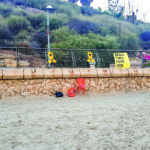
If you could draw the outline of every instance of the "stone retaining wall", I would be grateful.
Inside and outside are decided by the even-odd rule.
[[[0,97],[16,96],[41,95],[53,95],[57,91],[62,91],[65,95],[70,87],[75,87],[76,85],[76,78],[86,78],[86,82],[85,86],[86,92],[90,93],[94,93],[119,92],[135,91],[142,90],[149,90],[150,88],[150,69],[112,69],[114,68],[108,69],[88,69],[90,68],[84,69],[42,69],[35,68],[31,69],[1,69],[0,72]]]

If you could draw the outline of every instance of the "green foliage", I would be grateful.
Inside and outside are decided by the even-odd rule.
[[[46,21],[46,15],[44,14],[38,14],[36,15],[28,15],[28,17],[27,17],[31,24],[34,29],[38,29],[42,27],[44,23],[45,25]]]
[[[29,7],[31,7],[41,9],[46,8],[46,7],[48,3],[48,1],[46,0],[11,0],[17,5],[23,5]]]
[[[0,7],[0,39],[1,43],[13,43],[14,41],[17,43],[22,41],[26,41],[33,46],[40,47],[45,47],[47,44],[46,25],[47,21],[46,10],[46,6],[50,4],[54,8],[53,12],[50,12],[50,19],[51,41],[53,47],[66,48],[101,49],[138,49],[141,47],[139,45],[140,41],[138,36],[144,32],[150,31],[150,24],[141,22],[135,25],[125,21],[121,20],[118,13],[119,7],[111,14],[109,10],[104,12],[99,8],[98,10],[92,9],[89,7],[80,7],[73,3],[57,0],[6,0],[12,3],[3,3],[6,1],[1,0]],[[87,1],[83,1],[83,3],[90,4],[91,0]],[[74,2],[77,0],[69,0]],[[119,29],[119,24],[122,26]],[[82,12],[84,9],[84,13]],[[120,19],[118,22],[118,18]],[[66,28],[69,27],[70,29]]]
[[[8,6],[2,3],[0,3],[0,13],[3,17],[7,17],[11,15],[10,14],[12,13],[12,7],[10,6]]]
[[[92,16],[94,15],[101,14],[101,12],[91,7],[86,7],[88,6],[84,7],[81,7],[81,11],[83,15]]]
[[[77,33],[73,31],[71,31],[67,28],[62,28],[52,32],[52,45],[53,47],[62,48],[72,48],[89,49],[118,49],[120,45],[117,42],[117,38],[115,37],[110,36],[104,37],[100,35],[92,33],[92,32],[86,35],[80,35]]]
[[[94,1],[92,0],[80,0],[80,1],[83,7],[84,6],[90,6],[90,4]]]
[[[13,8],[12,14],[15,16],[26,16],[28,14],[21,8],[18,7],[16,8],[17,7]]]
[[[38,43],[39,43],[40,48],[41,47],[44,47],[47,43],[47,36],[45,32],[37,32],[33,35],[32,39]]]
[[[128,32],[124,34],[121,36],[120,42],[121,48],[121,49],[128,50],[126,49],[131,50],[135,50],[139,49],[139,39],[137,34],[132,32]]]
[[[125,8],[125,7],[120,5],[119,2],[119,0],[108,0],[108,11],[109,15],[110,15],[114,17],[119,19],[123,19],[124,18],[123,15]]]
[[[58,13],[63,13],[68,14],[66,15],[70,18],[71,17],[78,16],[81,12],[80,7],[71,3],[58,1],[58,2],[53,4],[54,10],[55,8]]]
[[[8,26],[11,32],[15,34],[21,31],[22,30],[27,30],[29,28],[30,24],[30,23],[26,18],[17,16],[12,16],[10,17],[9,17],[7,21],[8,21]]]
[[[11,39],[12,36],[7,24],[5,21],[1,21],[0,24],[0,40],[3,41],[6,39]]]
[[[20,40],[30,39],[29,38],[29,33],[25,30],[23,30],[21,31],[13,37],[19,41]]]
[[[75,3],[79,0],[68,0],[70,2]]]

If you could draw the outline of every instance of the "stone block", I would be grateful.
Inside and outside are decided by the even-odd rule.
[[[79,68],[74,68],[72,69],[74,76],[74,78],[80,78],[81,77],[81,73]]]
[[[97,71],[98,77],[111,77],[111,74],[110,69],[106,68],[102,69],[103,68],[97,68]]]
[[[53,78],[53,69],[44,69],[44,78],[48,78],[46,79],[50,78]]]
[[[148,76],[146,77],[150,76],[150,68],[144,68],[143,70],[144,76]]]
[[[3,67],[4,65],[4,61],[2,60],[0,60],[0,67]]]
[[[0,79],[2,79],[3,75],[3,71],[4,70],[0,69]]]
[[[72,69],[68,68],[64,68],[62,69],[63,77],[64,78],[74,78],[74,73]]]
[[[23,69],[3,69],[3,79],[23,79]]]
[[[4,67],[17,67],[17,63],[16,60],[6,59],[4,59],[3,64]]]
[[[98,77],[97,70],[95,68],[92,68],[88,69],[89,73],[89,77],[95,77],[93,78]]]
[[[32,69],[24,69],[24,79],[42,79],[44,76],[44,72],[42,68],[34,68]]]
[[[97,73],[96,69],[92,68],[80,68],[81,76],[82,77],[88,77],[86,78],[91,77],[97,77]]]
[[[129,75],[128,70],[129,69],[124,69],[114,68],[110,68],[110,72],[112,77],[127,77]]]
[[[130,68],[128,69],[129,75],[130,76],[135,76],[133,77],[143,76],[144,75],[143,70],[144,69],[138,68],[134,69],[136,68]]]
[[[16,56],[15,55],[7,54],[0,54],[0,59],[8,59],[15,60],[16,58]]]
[[[30,65],[28,61],[19,61],[19,67],[29,67],[29,65]]]
[[[63,76],[62,69],[60,68],[55,68],[57,69],[53,69],[53,78],[62,78]]]

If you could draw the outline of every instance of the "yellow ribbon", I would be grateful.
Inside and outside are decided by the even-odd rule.
[[[49,61],[47,62],[52,63],[56,63],[58,61],[55,60],[52,52],[48,52]]]
[[[87,62],[95,62],[94,58],[93,60],[93,56],[92,52],[88,52],[88,56],[89,60],[88,58]]]

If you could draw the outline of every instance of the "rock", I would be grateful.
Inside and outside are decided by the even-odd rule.
[[[16,95],[14,91],[11,91],[10,94],[10,96],[15,96]]]
[[[105,89],[105,85],[103,84],[99,87],[103,90]]]
[[[49,94],[49,91],[47,90],[43,90],[43,94]]]
[[[14,90],[17,94],[20,94],[20,87],[15,87]]]
[[[19,61],[19,67],[29,67],[29,65],[30,65],[28,61]]]
[[[28,92],[22,92],[21,95],[24,96],[29,96],[31,94]]]
[[[4,65],[4,61],[2,60],[0,60],[0,67],[3,67]]]
[[[91,80],[93,81],[90,81],[90,86],[95,87],[96,87],[96,85],[95,81]]]
[[[53,88],[55,92],[60,91],[62,87],[60,86],[62,85],[57,85],[53,87]]]
[[[16,56],[15,55],[7,54],[0,54],[0,59],[4,60],[2,59],[8,59],[15,60],[16,58]]]
[[[103,80],[101,79],[98,80],[98,85],[102,85],[103,84]]]
[[[51,86],[49,85],[47,85],[42,89],[47,90],[51,89]]]
[[[33,95],[35,94],[35,91],[34,90],[30,90],[30,94]]]
[[[3,63],[4,65],[2,66],[7,67],[17,67],[17,63],[16,60],[6,59],[5,58]]]
[[[1,96],[2,100],[3,98],[7,98],[11,96],[10,95],[8,92],[4,92]]]
[[[37,89],[35,92],[35,95],[38,95],[39,93]]]
[[[72,87],[72,85],[68,83],[65,83],[63,87],[70,88]]]
[[[32,85],[28,85],[27,88],[28,90],[32,90],[33,88],[33,86]]]
[[[149,88],[150,88],[150,82],[145,82],[144,85]]]

